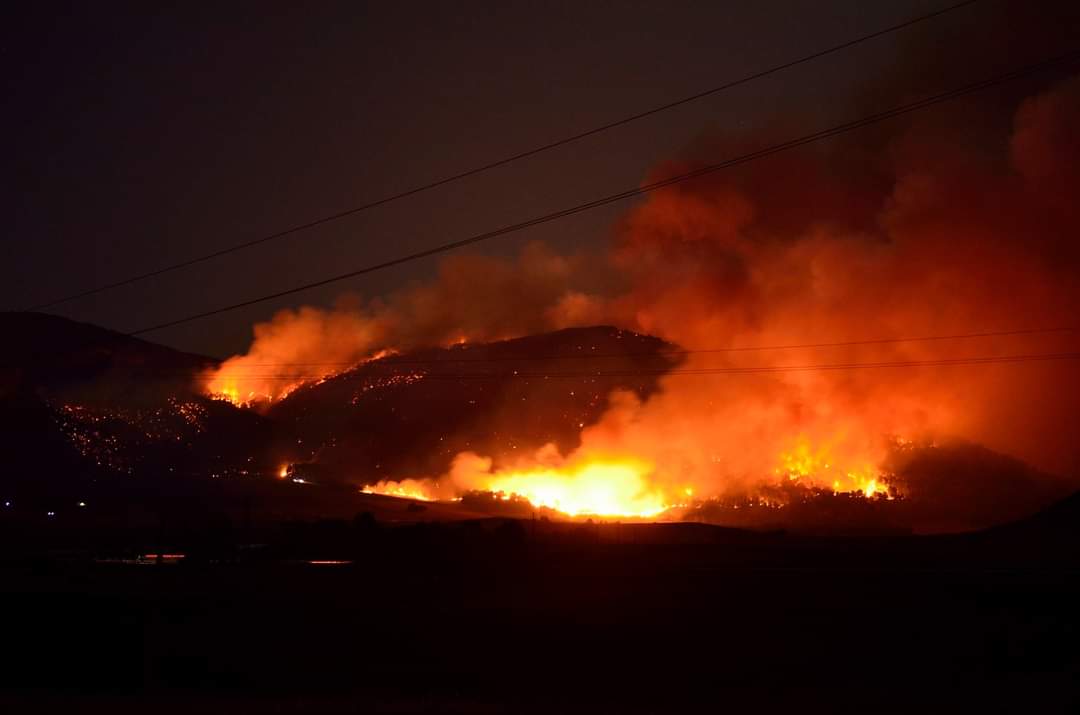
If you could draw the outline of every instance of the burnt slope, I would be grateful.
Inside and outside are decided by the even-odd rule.
[[[312,460],[334,476],[358,483],[444,473],[457,453],[469,450],[492,456],[526,454],[552,441],[565,451],[578,443],[581,426],[596,421],[605,411],[611,391],[623,388],[644,397],[655,390],[659,376],[673,365],[669,344],[656,338],[604,326],[572,329],[492,343],[420,350],[368,363],[317,384],[301,388],[271,408],[268,414],[277,424],[281,449],[301,461]]]
[[[7,339],[0,363],[0,441],[0,491],[9,498],[41,504],[87,494],[89,483],[117,498],[129,488],[124,479],[237,472],[250,465],[252,454],[258,454],[270,434],[262,417],[198,395],[195,377],[217,360],[183,352],[91,325],[41,313],[2,313],[0,327]]]

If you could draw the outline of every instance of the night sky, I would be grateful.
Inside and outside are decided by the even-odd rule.
[[[36,7],[31,14],[6,18],[2,32],[5,154],[9,175],[0,306],[17,309],[172,263],[354,206],[692,93],[944,6],[947,2],[845,2],[661,3],[606,2],[221,4],[180,6],[83,4]],[[290,238],[54,309],[59,314],[126,331],[338,273],[634,186],[652,166],[705,136],[754,131],[780,140],[997,71],[1047,55],[1046,49],[1026,54],[992,40],[1003,25],[1002,3],[988,1],[861,47],[534,158]],[[287,305],[328,304],[345,290],[370,297],[432,274],[435,258],[145,337],[188,350],[223,355],[245,348],[252,323]],[[517,234],[481,250],[513,253],[527,240],[543,240],[563,250],[602,244],[623,207],[615,206]]]

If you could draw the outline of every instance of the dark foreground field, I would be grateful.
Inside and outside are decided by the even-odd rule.
[[[1080,571],[1067,524],[1025,526],[974,536],[833,538],[739,532],[698,525],[562,525],[497,521],[382,527],[364,519],[261,533],[265,545],[191,554],[180,564],[100,563],[85,549],[8,556],[0,567],[0,613],[3,641],[0,708],[8,712],[557,712],[1070,712],[1079,702]],[[311,559],[352,561],[346,564],[310,564]]]

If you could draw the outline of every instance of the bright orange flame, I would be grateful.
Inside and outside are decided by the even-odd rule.
[[[260,393],[254,390],[248,390],[244,393],[238,386],[236,380],[231,378],[223,378],[219,376],[211,379],[204,388],[210,398],[227,401],[239,407],[248,407],[261,402],[268,402],[284,396],[301,385],[300,381],[282,388],[277,395],[268,392]]]
[[[574,456],[564,460],[552,451],[540,450],[533,461],[506,468],[492,470],[492,460],[470,453],[459,454],[450,472],[441,479],[410,479],[399,481],[384,481],[365,487],[362,492],[429,501],[455,499],[470,491],[486,492],[502,500],[522,499],[539,508],[547,508],[572,517],[594,516],[601,517],[653,518],[711,497],[705,484],[675,486],[649,461],[639,456]],[[826,446],[814,447],[808,438],[801,437],[793,441],[790,449],[780,454],[773,478],[775,482],[796,481],[804,486],[872,497],[881,496],[892,498],[880,472],[868,455],[854,456]]]
[[[427,501],[432,501],[436,498],[433,494],[434,485],[424,481],[407,479],[399,482],[395,481],[381,481],[376,484],[367,486],[362,489],[363,494],[375,494]]]
[[[471,455],[458,455],[470,457],[459,463],[467,465],[465,469],[458,469],[444,481],[422,480],[383,481],[363,488],[363,493],[388,495],[429,501],[437,499],[455,499],[470,491],[489,492],[502,500],[523,499],[536,507],[551,509],[570,516],[626,517],[648,518],[659,515],[674,505],[666,496],[664,491],[652,483],[653,466],[642,460],[628,457],[585,459],[570,465],[552,466],[530,466],[503,471],[490,471],[490,460]],[[687,496],[693,491],[687,488]]]
[[[358,357],[352,362],[344,362],[338,365],[322,364],[303,365],[292,368],[291,373],[288,365],[281,366],[252,364],[252,359],[245,356],[238,356],[226,361],[219,368],[208,371],[204,376],[204,392],[212,398],[227,401],[239,407],[250,407],[268,403],[284,398],[303,385],[311,383],[318,384],[348,370],[395,354],[395,350],[383,349],[362,357]],[[274,373],[284,371],[281,375]]]
[[[661,491],[649,483],[652,465],[630,458],[607,461],[589,461],[570,469],[541,468],[492,475],[483,487],[488,491],[516,496],[527,500],[535,506],[553,509],[571,516],[591,515],[613,516],[653,517],[669,509],[669,504]]]
[[[782,452],[779,459],[780,465],[773,471],[776,475],[814,487],[831,488],[833,492],[860,492],[868,498],[878,494],[888,494],[888,488],[881,482],[882,476],[879,470],[873,465],[876,460],[864,455],[855,456],[847,455],[841,456],[834,454],[828,445],[814,447],[806,436],[800,436],[789,451]]]

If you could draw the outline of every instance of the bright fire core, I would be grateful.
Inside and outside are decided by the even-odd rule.
[[[385,481],[364,488],[363,492],[426,500],[456,498],[465,492],[474,491],[489,493],[504,500],[521,499],[538,508],[550,509],[572,517],[597,516],[647,519],[657,517],[674,508],[688,506],[700,496],[691,485],[674,486],[659,478],[653,464],[635,457],[598,458],[594,457],[557,466],[541,465],[489,472],[490,461],[479,458],[482,468],[455,472],[442,480]],[[811,449],[805,440],[800,440],[792,450],[779,455],[773,482],[778,485],[794,482],[801,487],[871,498],[892,498],[879,472],[869,462],[840,466],[831,459],[826,448]]]
[[[541,469],[494,475],[486,487],[489,491],[516,496],[527,500],[535,506],[549,508],[571,516],[585,515],[651,517],[660,514],[669,507],[660,491],[651,488],[646,481],[650,468],[644,463],[627,460],[615,462],[591,462],[571,470]]]

